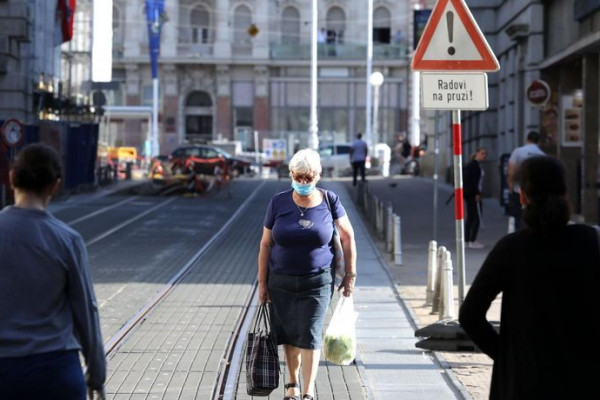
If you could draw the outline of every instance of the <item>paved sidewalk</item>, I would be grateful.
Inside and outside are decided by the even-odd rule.
[[[416,326],[409,311],[401,300],[393,282],[393,277],[369,231],[348,193],[340,183],[331,181],[323,181],[323,186],[339,194],[351,220],[355,231],[358,253],[357,270],[358,276],[355,297],[355,303],[359,316],[357,324],[358,358],[369,399],[390,399],[421,400],[425,399],[440,400],[469,398],[465,391],[461,388],[452,373],[445,370],[443,365],[431,354],[415,347],[416,339],[413,334]]]
[[[428,247],[433,235],[433,180],[426,178],[415,178],[403,176],[396,176],[392,178],[373,177],[368,180],[370,191],[386,204],[391,203],[396,214],[401,216],[402,226],[402,245],[403,265],[396,265],[390,254],[386,254],[382,240],[377,238],[373,228],[368,224],[369,231],[381,253],[385,254],[384,259],[394,278],[396,288],[405,303],[409,308],[419,328],[432,324],[439,319],[438,315],[431,315],[431,306],[425,306],[428,254]],[[482,353],[462,352],[429,352],[432,356],[437,357],[448,366],[469,394],[475,400],[488,399],[491,374],[492,360]],[[477,239],[487,245],[482,249],[465,249],[466,294],[469,286],[488,253],[498,239],[506,234],[507,220],[497,198],[485,198],[483,202],[483,224]],[[450,184],[439,183],[438,228],[438,245],[445,246],[452,254],[454,268],[454,285],[458,283],[458,273],[456,266],[454,203],[444,204],[454,190]],[[496,299],[487,315],[490,320],[499,320],[501,299]],[[342,182],[354,200],[356,191],[347,179]],[[455,285],[455,310],[458,314],[458,293]]]

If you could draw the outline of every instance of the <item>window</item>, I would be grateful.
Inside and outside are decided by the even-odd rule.
[[[248,27],[252,24],[252,15],[251,11],[248,7],[244,5],[240,5],[235,9],[234,16],[234,33],[233,38],[235,44],[239,44],[246,45],[250,44],[250,38],[247,31]]]
[[[343,10],[339,7],[333,7],[328,10],[327,15],[327,37],[326,39],[327,43],[343,43],[343,39],[345,27],[345,14]]]
[[[298,10],[294,7],[289,6],[285,8],[282,14],[281,26],[282,38],[282,43],[287,44],[298,44],[300,40],[300,14]]]
[[[205,7],[201,6],[196,6],[191,12],[190,20],[191,30],[191,42],[196,44],[199,43],[209,43],[212,39],[210,29],[210,13]]]
[[[201,91],[195,91],[190,94],[186,102],[186,107],[212,107],[212,100],[209,94],[205,92]]]
[[[390,13],[387,8],[383,7],[379,7],[374,11],[373,22],[373,43],[388,44],[391,42],[391,20]]]

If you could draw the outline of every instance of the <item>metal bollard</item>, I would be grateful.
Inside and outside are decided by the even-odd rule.
[[[439,314],[441,306],[442,296],[442,282],[441,284],[442,266],[444,260],[446,249],[443,245],[437,248],[437,257],[436,274],[435,272],[436,278],[434,284],[434,290],[432,302],[432,308],[431,315],[435,314]]]
[[[376,216],[376,231],[379,236],[382,237],[383,235],[384,230],[383,225],[383,204],[381,200],[377,198],[376,199],[377,208],[376,206],[377,213]]]
[[[426,300],[425,305],[430,307],[433,303],[433,297],[435,290],[436,279],[437,271],[437,241],[433,240],[429,242],[428,261],[428,273],[427,277]]]
[[[391,205],[391,203],[390,202],[387,208],[387,213],[386,217],[387,221],[386,226],[386,249],[389,253],[393,251],[393,209]]]
[[[394,218],[394,260],[396,265],[402,265],[403,263],[402,259],[401,238],[401,219],[397,214]]]
[[[440,313],[440,319],[455,319],[456,315],[454,309],[454,298],[453,271],[451,255],[451,251],[446,251],[444,260],[442,282],[443,304],[442,309]]]

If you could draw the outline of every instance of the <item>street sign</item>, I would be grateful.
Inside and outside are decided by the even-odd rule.
[[[424,72],[421,75],[421,98],[423,109],[446,110],[485,110],[488,108],[487,77],[487,73],[462,73],[442,72],[438,73]]]
[[[549,85],[545,81],[537,79],[532,82],[526,89],[526,95],[527,99],[532,106],[542,107],[549,101],[551,94],[551,90]]]
[[[463,0],[438,0],[434,8],[415,53],[410,67],[416,71],[497,71],[500,67],[496,58]]]
[[[23,138],[23,126],[19,120],[15,119],[6,120],[2,127],[1,132],[4,140],[6,144],[10,147],[15,146],[21,142]]]

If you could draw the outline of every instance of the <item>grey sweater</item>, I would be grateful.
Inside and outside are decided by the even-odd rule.
[[[99,322],[98,309],[89,272],[86,247],[81,235],[45,211],[8,207],[0,212],[0,358],[25,356],[56,351],[81,350],[87,365],[87,383],[90,388],[101,389],[106,377],[106,362]]]

